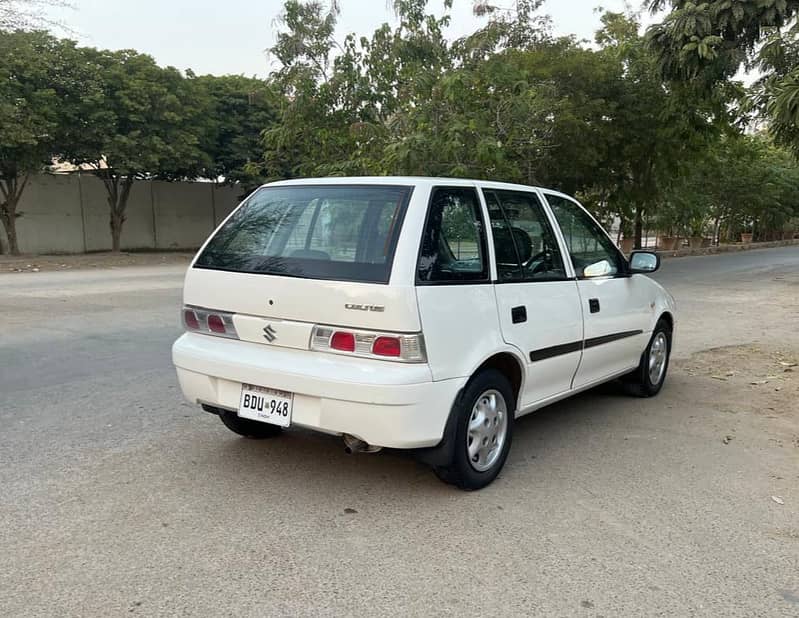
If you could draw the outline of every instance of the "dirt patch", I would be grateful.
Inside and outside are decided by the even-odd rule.
[[[696,353],[687,359],[675,362],[675,372],[688,377],[699,378],[703,381],[701,396],[702,402],[718,410],[732,413],[749,412],[771,418],[777,418],[796,423],[799,430],[799,351],[791,348],[781,348],[759,345],[741,345],[715,348]]]
[[[134,266],[153,266],[169,264],[188,264],[195,252],[164,252],[118,253],[103,252],[86,254],[64,255],[0,256],[0,273],[10,273],[71,270],[86,269],[101,269]]]

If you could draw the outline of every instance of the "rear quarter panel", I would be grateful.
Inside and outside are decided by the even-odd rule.
[[[428,357],[434,381],[460,377],[469,377],[488,357],[507,350],[519,359],[519,351],[507,345],[502,339],[496,305],[494,286],[490,284],[478,285],[417,286],[417,294]],[[524,368],[524,362],[519,365]]]

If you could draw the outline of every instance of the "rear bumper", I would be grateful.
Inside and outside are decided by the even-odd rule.
[[[367,359],[348,358],[336,355],[277,347],[186,332],[174,343],[172,353],[182,391],[189,401],[234,410],[238,408],[242,382],[294,392],[292,424],[332,434],[348,433],[376,446],[407,449],[434,446],[441,441],[452,404],[468,378],[462,378],[433,382],[428,366]]]

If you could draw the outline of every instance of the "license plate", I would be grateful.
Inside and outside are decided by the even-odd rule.
[[[286,427],[290,425],[292,412],[293,394],[285,391],[248,384],[242,384],[240,403],[237,415],[240,417]]]

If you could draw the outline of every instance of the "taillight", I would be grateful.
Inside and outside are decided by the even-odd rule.
[[[372,347],[372,353],[379,356],[394,357],[401,357],[401,341],[396,337],[379,336],[375,340]]]
[[[225,324],[220,316],[216,314],[209,315],[207,320],[208,328],[211,331],[218,334],[222,334],[226,332]]]
[[[188,330],[200,330],[200,323],[195,311],[192,309],[184,309],[183,313],[183,317],[184,325]]]
[[[338,331],[333,333],[330,339],[330,349],[346,352],[355,352],[355,337],[354,333]]]
[[[182,316],[184,327],[188,330],[201,333],[230,338],[238,339],[238,335],[233,320],[233,313],[217,311],[198,307],[187,307],[183,308]]]
[[[426,355],[422,333],[404,334],[386,333],[346,329],[324,326],[315,326],[312,332],[311,345],[312,350],[345,354],[366,358],[376,358],[406,362],[426,362]]]

